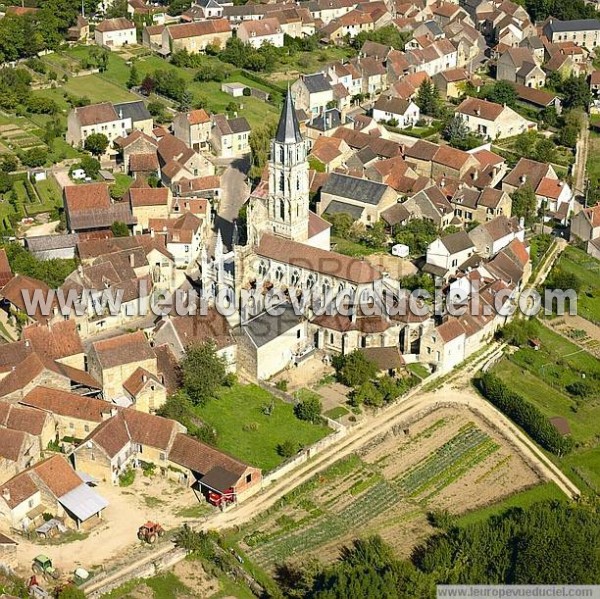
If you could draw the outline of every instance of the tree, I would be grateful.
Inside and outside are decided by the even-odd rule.
[[[411,255],[416,256],[423,255],[426,251],[428,245],[438,237],[438,228],[433,222],[428,220],[415,219],[396,229],[394,238],[395,242],[407,245],[409,247]]]
[[[539,118],[546,127],[556,127],[559,122],[559,116],[554,105],[550,105],[542,109],[539,114]]]
[[[97,156],[104,154],[109,144],[108,137],[102,133],[91,133],[85,140],[84,145],[84,149],[92,154],[92,155]]]
[[[303,399],[294,406],[294,413],[298,419],[316,423],[321,419],[322,405],[319,397],[316,395],[311,395]]]
[[[441,111],[441,99],[437,87],[429,80],[425,78],[419,87],[415,101],[421,112],[423,114],[435,117],[439,116]]]
[[[180,112],[188,112],[192,108],[193,96],[189,90],[185,90],[182,95],[179,104],[179,108],[178,106]]]
[[[299,449],[298,443],[290,439],[288,439],[277,445],[277,453],[281,456],[285,458],[290,458],[297,454]]]
[[[585,75],[577,76],[572,74],[562,82],[561,89],[564,96],[563,105],[566,108],[580,108],[587,109],[591,101],[591,92]]]
[[[353,391],[351,398],[352,404],[356,406],[363,404],[374,407],[378,407],[382,406],[384,402],[384,398],[382,393],[376,385],[371,381],[366,381]]]
[[[77,168],[83,169],[88,177],[93,179],[97,178],[101,169],[101,164],[97,159],[90,156],[83,156]]]
[[[12,181],[8,174],[4,171],[0,171],[0,194],[6,193],[12,189]]]
[[[146,96],[150,96],[154,92],[156,88],[156,82],[154,78],[150,75],[146,75],[142,81],[140,88],[142,94]]]
[[[512,194],[512,214],[525,219],[526,224],[530,224],[535,216],[537,206],[537,202],[533,188],[530,183],[526,183]]]
[[[544,138],[538,141],[536,145],[535,150],[536,159],[541,162],[546,163],[554,162],[556,158],[556,151],[554,143],[550,139]]]
[[[119,221],[114,221],[111,226],[111,231],[115,237],[125,237],[129,236],[129,229],[126,223]]]
[[[256,180],[260,179],[262,172],[268,161],[270,148],[270,143],[275,133],[276,125],[273,121],[252,129],[249,138],[249,143],[251,151],[252,165],[250,172],[250,177]]]
[[[183,386],[193,403],[200,406],[214,396],[217,390],[222,384],[226,375],[226,367],[224,359],[217,354],[216,345],[211,340],[203,343],[196,343],[189,346],[181,364]]]
[[[131,67],[127,84],[128,89],[139,86],[141,81],[139,73],[136,65],[134,61]]]
[[[13,154],[8,154],[3,156],[0,162],[0,171],[7,173],[14,172],[18,167],[18,159]]]
[[[360,50],[366,41],[371,41],[386,45],[398,50],[404,50],[406,42],[410,39],[411,35],[409,32],[402,32],[392,25],[387,26],[371,31],[362,31],[351,40],[351,45],[355,48]],[[311,47],[303,51],[315,50]],[[314,45],[316,46],[316,39]]]
[[[377,367],[372,361],[368,360],[362,352],[355,349],[352,353],[344,355],[341,354],[333,357],[333,363],[338,381],[347,386],[357,388],[366,382],[372,380],[377,374]]]
[[[506,105],[510,107],[514,107],[518,97],[514,87],[510,82],[501,80],[494,83],[486,94],[486,99],[497,104]]]
[[[34,168],[43,166],[46,162],[48,158],[48,150],[44,147],[39,146],[29,149],[22,153],[21,158],[21,162],[26,166]]]
[[[453,147],[460,147],[465,144],[469,136],[469,130],[465,122],[459,115],[456,115],[450,119],[443,132],[444,139]]]
[[[110,56],[110,51],[105,48],[100,46],[95,45],[90,48],[88,55],[89,58],[87,59],[91,61],[91,66],[96,66],[101,72],[105,72],[107,69]]]

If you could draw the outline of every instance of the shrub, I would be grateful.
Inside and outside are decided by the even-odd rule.
[[[131,486],[134,482],[136,477],[136,473],[134,469],[129,467],[119,476],[119,486],[124,487]]]
[[[298,452],[299,448],[298,443],[292,440],[288,439],[277,445],[277,453],[281,456],[285,458],[289,458],[293,456]]]
[[[569,437],[563,437],[537,408],[518,394],[510,390],[495,374],[485,373],[479,378],[478,383],[479,388],[485,397],[523,429],[538,443],[545,449],[556,455],[565,455],[573,449],[573,440]]]
[[[277,389],[283,392],[286,392],[288,388],[288,381],[286,380],[280,380],[279,382],[278,380],[275,386]]]
[[[313,423],[319,421],[321,417],[322,405],[320,399],[316,396],[309,396],[294,406],[294,413],[298,419],[313,422]]]

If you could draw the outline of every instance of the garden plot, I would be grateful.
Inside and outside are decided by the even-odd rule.
[[[428,511],[442,509],[461,513],[493,503],[506,496],[539,483],[539,477],[499,434],[468,409],[441,408],[410,425],[409,429],[395,429],[366,445],[360,453],[344,459],[291,492],[271,510],[259,518],[244,531],[242,547],[256,563],[267,569],[286,559],[315,556],[322,560],[335,559],[340,546],[358,536],[379,533],[402,555],[408,555],[413,547],[431,531],[426,516]]]

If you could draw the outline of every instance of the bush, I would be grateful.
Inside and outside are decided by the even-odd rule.
[[[294,413],[298,419],[312,422],[315,423],[321,419],[322,405],[320,399],[316,396],[311,396],[304,399],[294,406]]]
[[[134,483],[136,476],[136,472],[133,468],[129,467],[119,476],[119,487],[126,487],[130,486]]]
[[[288,381],[286,380],[280,380],[279,382],[278,380],[275,386],[277,389],[283,392],[286,392],[288,388]]]
[[[573,449],[573,439],[561,436],[551,423],[536,407],[521,396],[509,389],[495,374],[485,373],[478,379],[478,387],[486,398],[522,428],[538,443],[545,449],[556,455],[565,455]]]
[[[287,439],[289,440],[284,441],[277,446],[277,453],[281,456],[285,458],[290,458],[294,456],[298,452],[299,448],[299,444],[293,440]]]
[[[336,377],[338,381],[347,386],[357,388],[368,381],[374,378],[377,374],[377,368],[375,364],[367,359],[362,352],[356,350],[349,354],[334,356],[332,361],[336,372]]]
[[[252,92],[251,88],[249,87],[245,87],[243,90],[243,96],[248,97],[250,97]]]

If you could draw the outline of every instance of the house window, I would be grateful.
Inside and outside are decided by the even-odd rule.
[[[30,509],[34,507],[34,500],[32,499],[31,498],[28,502],[28,506]]]
[[[252,474],[250,473],[246,475],[246,483],[250,483],[252,480]]]
[[[74,429],[74,423],[72,422],[70,422],[69,427],[70,429]]]
[[[87,425],[84,425],[84,428],[85,432],[89,432],[89,425],[85,424]]]
[[[299,330],[301,329],[297,330],[297,339],[300,339],[301,337],[301,330]]]
[[[159,459],[162,461],[165,461],[166,460],[166,456],[164,452],[163,454],[162,451],[159,455]]]

